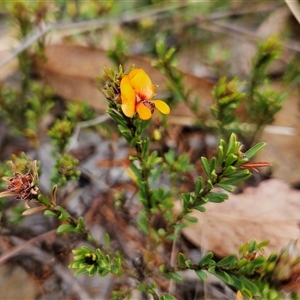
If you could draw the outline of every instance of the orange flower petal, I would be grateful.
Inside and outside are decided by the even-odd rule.
[[[139,97],[143,100],[148,100],[152,99],[155,93],[155,87],[152,83],[150,78],[149,77],[143,69],[133,69],[128,75],[130,82],[131,85],[134,90]]]
[[[151,109],[146,106],[145,106],[143,102],[139,102],[136,106],[136,111],[138,114],[140,119],[145,120],[147,120],[151,118],[152,114]]]
[[[165,114],[169,114],[170,112],[170,108],[164,101],[160,100],[151,100],[148,102],[150,102],[154,103],[155,107],[162,113]]]
[[[133,117],[135,110],[136,95],[131,85],[129,76],[127,75],[125,75],[122,79],[120,85],[121,95],[122,105],[121,103],[121,108],[124,114],[128,117]]]

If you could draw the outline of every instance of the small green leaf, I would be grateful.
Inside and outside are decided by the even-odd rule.
[[[248,290],[253,294],[255,294],[259,292],[258,286],[249,280],[245,278],[241,278],[241,281],[243,285],[244,285],[247,290]]]
[[[184,211],[189,211],[189,207],[190,201],[191,196],[190,193],[182,193],[181,196],[182,202],[182,206]]]
[[[268,245],[269,244],[269,240],[265,240],[257,244],[257,249],[260,249]]]
[[[187,259],[189,260],[185,260],[184,264],[189,268],[191,267],[191,260]]]
[[[71,217],[69,213],[63,208],[60,206],[56,206],[56,210],[60,212],[60,214],[59,219],[62,220],[67,220]]]
[[[228,167],[234,164],[234,161],[235,163],[238,159],[237,155],[233,154],[235,153],[230,153],[226,158],[225,163],[225,167]]]
[[[250,243],[249,247],[248,252],[251,253],[257,249],[257,244],[256,240],[252,240]]]
[[[98,269],[95,265],[91,265],[88,269],[87,267],[88,274],[91,278],[93,276],[97,273]]]
[[[119,269],[117,267],[113,266],[112,265],[111,272],[112,274],[119,275]]]
[[[195,272],[200,279],[204,281],[207,279],[207,275],[204,271],[200,270],[196,270]]]
[[[231,185],[226,184],[222,183],[217,183],[216,186],[220,187],[229,192],[234,192],[234,187]]]
[[[79,230],[85,229],[85,226],[83,217],[79,217],[78,220],[78,224],[76,228]]]
[[[165,271],[165,265],[163,264],[159,266],[159,271],[162,273],[166,272]]]
[[[246,270],[247,269],[251,273],[256,269],[262,266],[266,262],[266,258],[264,257],[258,257],[256,258],[247,264]]]
[[[105,232],[104,237],[104,243],[107,248],[111,247],[110,246],[110,237],[107,232],[106,234]]]
[[[59,233],[63,233],[74,232],[76,231],[74,227],[75,226],[73,226],[69,224],[62,224],[64,225],[60,225],[57,229],[58,234]]]
[[[228,199],[229,196],[226,194],[222,193],[218,193],[210,192],[207,196],[209,202],[218,203],[224,202],[224,201]]]
[[[198,265],[207,265],[208,263],[212,261],[213,256],[214,256],[212,252],[207,252],[200,260],[198,263]]]
[[[179,265],[180,265],[184,264],[186,259],[184,254],[180,252],[178,254],[177,260]]]
[[[213,156],[210,162],[210,167],[211,173],[213,169],[214,171],[216,168],[216,158],[214,157]]]
[[[74,275],[77,276],[82,275],[88,273],[88,271],[84,268],[82,269],[78,269],[75,273]]]
[[[165,55],[165,59],[168,61],[170,61],[174,58],[173,57],[176,53],[177,52],[175,47],[171,47],[167,52]]]
[[[239,290],[243,289],[244,287],[239,278],[238,279],[235,275],[231,275],[231,279],[233,280],[233,285]]]
[[[144,139],[141,147],[142,148],[142,152],[141,155],[144,160],[146,160],[149,155],[148,151],[149,149],[149,138],[145,138],[147,139]]]
[[[207,189],[211,190],[212,189],[214,188],[214,184],[213,184],[211,179],[208,179],[207,182]]]
[[[267,143],[261,142],[257,144],[244,153],[245,156],[249,159],[256,155],[266,144]]]
[[[133,138],[129,129],[119,124],[118,127],[120,132],[123,136],[128,142],[131,142],[132,138]]]
[[[230,285],[233,285],[234,283],[234,281],[233,281],[228,273],[223,271],[216,270],[215,267],[212,267],[208,269],[208,272],[216,276],[216,277],[220,279],[224,282]]]
[[[167,277],[177,281],[182,281],[183,279],[183,278],[180,274],[173,272],[169,273],[165,273],[165,277],[166,275]]]
[[[221,143],[223,140],[222,141],[221,139],[220,144],[218,148],[218,167],[221,168],[222,168],[222,164],[224,157],[224,148],[221,144]]]
[[[141,179],[141,172],[137,166],[132,162],[130,165],[130,168],[134,174],[137,178],[137,179]]]
[[[236,145],[236,136],[233,132],[230,136],[228,143],[226,154],[227,157],[230,153],[235,152],[234,149],[235,151]]]
[[[156,167],[157,168],[152,168],[150,172],[151,174],[151,178],[153,183],[155,183],[160,177],[162,173],[164,168],[165,168],[165,165],[163,164],[161,164]]]
[[[53,212],[49,210],[45,210],[47,211],[44,211],[44,215],[50,217],[57,217],[57,215]]]
[[[116,122],[116,123],[121,125],[124,127],[122,128],[126,128],[126,123],[124,121],[123,117],[121,116],[111,109],[110,108],[107,112]]]
[[[243,296],[244,296],[248,299],[252,299],[252,294],[248,289],[244,288],[240,290]]]
[[[249,176],[250,172],[249,170],[245,169],[243,170],[237,170],[233,173],[227,176],[229,178],[235,178],[239,177],[240,178],[246,178],[244,177]]]
[[[210,168],[209,163],[206,157],[201,157],[202,164],[207,175],[209,179],[210,177],[211,172]]]
[[[251,172],[249,170],[247,173],[243,173],[245,174],[238,177],[232,177],[228,179],[225,179],[221,181],[222,184],[231,185],[232,185],[245,180],[251,176]]]
[[[237,266],[240,268],[248,263],[248,262],[247,258],[243,258],[238,261]]]
[[[202,177],[198,177],[195,184],[195,194],[196,196],[199,195],[200,191],[201,192],[203,185],[203,181]]]
[[[173,241],[176,241],[178,239],[178,235],[176,234],[170,234],[166,236],[166,239]]]
[[[228,165],[222,174],[222,175],[226,177],[231,175],[232,174],[233,174],[236,169],[236,167],[229,165],[229,167]]]
[[[137,183],[140,190],[139,195],[140,200],[142,204],[143,204],[146,208],[148,204],[146,200],[144,199],[147,199],[148,193],[148,188],[147,190],[148,185],[147,182],[143,181],[140,178]]]
[[[171,165],[175,163],[175,152],[172,150],[171,150],[165,154],[165,159],[167,162],[167,163]]]
[[[237,260],[237,258],[235,254],[232,254],[224,258],[218,262],[217,262],[216,266],[218,267],[222,267],[230,265],[231,263]]]
[[[149,232],[149,226],[147,218],[146,219],[145,215],[141,214],[139,220],[138,218],[137,223],[140,229],[146,234],[150,233]]]
[[[184,218],[186,220],[192,223],[197,223],[198,221],[199,220],[195,217],[193,217],[189,215],[185,215]]]
[[[206,210],[207,209],[203,206],[201,205],[197,205],[192,208],[201,212],[205,212]]]

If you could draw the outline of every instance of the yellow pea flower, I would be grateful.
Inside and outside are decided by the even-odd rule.
[[[154,111],[154,108],[157,108],[161,113],[166,114],[170,114],[170,108],[164,101],[160,100],[152,100],[155,94],[155,87],[146,72],[142,69],[134,69],[128,74],[123,77],[120,84],[121,96],[122,103],[121,108],[123,112],[126,116],[131,118],[137,112],[140,119],[145,120],[150,119]]]

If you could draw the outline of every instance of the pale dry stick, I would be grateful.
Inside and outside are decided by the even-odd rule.
[[[176,265],[177,256],[178,250],[178,244],[177,240],[179,239],[175,239],[173,242],[172,246],[170,262],[170,266],[173,267]],[[168,293],[172,295],[174,295],[175,294],[176,282],[175,283],[174,279],[170,279],[169,284]],[[179,233],[176,234],[179,235]]]
[[[67,152],[71,151],[76,145],[77,144],[79,135],[82,128],[85,128],[97,125],[103,123],[109,119],[110,119],[110,116],[107,114],[103,115],[102,115],[90,120],[79,122],[76,126],[73,134],[67,147]]]
[[[189,5],[194,3],[182,3],[162,8],[147,9],[149,10],[139,12],[136,10],[123,15],[112,18],[105,18],[98,20],[93,20],[83,21],[75,23],[65,23],[47,24],[42,27],[44,28],[37,28],[34,32],[30,34],[21,42],[20,46],[15,49],[4,58],[0,63],[0,69],[19,54],[25,50],[36,41],[43,36],[49,32],[55,30],[65,30],[69,29],[73,30],[75,28],[81,31],[77,31],[77,33],[89,30],[92,30],[103,27],[103,26],[113,24],[119,24],[129,22],[137,21],[141,19],[150,17],[156,15],[157,19],[165,17],[162,14],[162,13],[173,10],[182,8]]]
[[[285,2],[288,7],[294,16],[297,20],[300,25],[300,6],[299,2],[294,0],[295,1],[291,0],[285,0]]]

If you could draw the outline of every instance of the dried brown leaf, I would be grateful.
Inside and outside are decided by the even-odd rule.
[[[299,226],[300,216],[300,191],[291,189],[287,184],[280,180],[274,179],[264,181],[257,187],[248,187],[242,194],[234,195],[230,195],[229,200],[219,204],[209,203],[206,205],[207,211],[203,213],[196,211],[191,214],[198,218],[199,222],[184,229],[184,235],[196,245],[206,250],[210,250],[220,256],[225,256],[231,253],[236,253],[240,245],[254,239],[258,241],[270,240],[270,245],[266,248],[267,252],[274,251],[278,252],[293,239],[298,239],[300,234]]]

